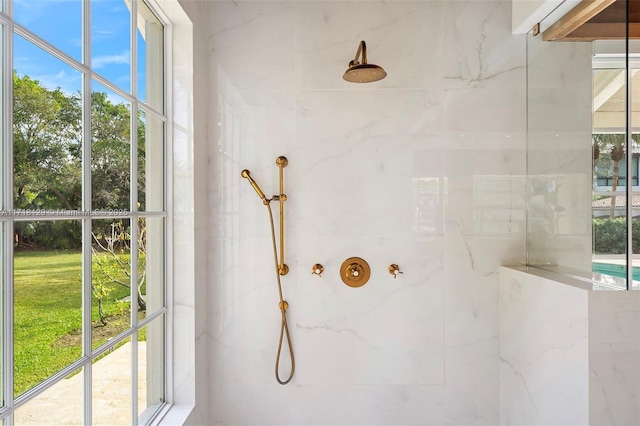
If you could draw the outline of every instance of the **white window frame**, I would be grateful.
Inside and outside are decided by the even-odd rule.
[[[132,312],[132,328],[115,338],[111,344],[101,346],[97,351],[91,351],[91,339],[84,338],[84,349],[91,357],[85,356],[14,400],[5,398],[5,406],[0,409],[0,417],[9,425],[13,423],[13,411],[79,368],[84,366],[84,423],[91,423],[91,377],[91,359],[108,350],[114,345],[130,336],[134,339],[138,329],[161,316],[165,315],[165,393],[167,402],[148,422],[184,423],[195,407],[195,379],[194,362],[183,362],[195,359],[194,309],[182,311],[173,307],[188,305],[195,306],[194,221],[193,134],[193,33],[192,24],[177,0],[146,0],[147,4],[151,7],[164,25],[165,77],[165,115],[144,107],[145,111],[165,121],[165,211],[161,214],[133,212],[130,217],[132,226],[137,226],[136,217],[165,217],[165,307],[137,324],[137,316]],[[89,94],[92,77],[96,78],[101,84],[132,102],[132,111],[136,111],[139,105],[130,95],[100,77],[59,50],[35,37],[7,17],[12,15],[11,0],[4,0],[0,22],[4,28],[2,41],[4,66],[2,119],[4,123],[2,136],[5,141],[12,140],[12,80],[13,62],[13,37],[14,31],[58,57],[88,77],[83,84],[83,91]],[[2,293],[3,305],[11,309],[3,309],[4,340],[9,342],[13,335],[13,247],[12,238],[3,238],[2,249],[4,264],[2,278],[6,284]],[[13,204],[12,147],[5,143],[2,147],[4,188],[2,198],[4,211],[12,211]],[[3,364],[3,389],[13,392],[13,356],[11,344],[2,347],[3,358],[11,361]],[[132,351],[132,420],[137,423],[137,355]],[[137,38],[135,20],[137,16],[135,2],[130,2],[131,14],[132,68],[137,59],[136,50]],[[12,235],[12,224],[16,217],[8,216],[2,219],[2,228],[7,235]],[[89,218],[83,218],[83,232],[89,228],[91,217],[87,205],[82,206]],[[187,159],[186,167],[180,166],[174,170],[174,156]],[[91,293],[84,291],[83,305],[91,307]],[[83,203],[90,202],[88,184],[83,190]],[[90,23],[90,10],[84,7],[83,20]],[[85,250],[83,261],[91,264],[90,252]],[[85,309],[83,321],[91,320],[90,309]],[[90,282],[90,269],[83,272],[83,280]],[[91,28],[83,23],[83,34],[86,38]],[[132,205],[137,198],[137,188],[132,188]],[[174,291],[175,277],[179,277],[179,291]],[[173,143],[176,134],[183,138],[180,144]],[[90,47],[85,47],[84,56],[90,58]],[[132,75],[131,86],[135,90],[136,76]],[[85,232],[83,243],[87,243],[90,233]],[[180,114],[180,120],[174,120],[174,111]],[[91,118],[85,109],[85,122]],[[83,108],[90,108],[90,104],[84,101]],[[138,164],[132,160],[133,172]],[[55,219],[44,215],[40,219]],[[89,168],[84,167],[85,178]]]

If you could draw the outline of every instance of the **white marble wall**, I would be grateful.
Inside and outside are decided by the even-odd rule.
[[[590,425],[640,425],[640,400],[638,396],[640,392],[640,291],[590,292],[589,315],[589,328],[590,332],[589,349],[589,375]]]
[[[209,419],[211,424],[276,425],[353,425],[496,424],[499,418],[498,345],[498,265],[525,260],[525,37],[511,34],[510,1],[207,1],[209,148],[209,338],[210,362]],[[246,167],[268,195],[277,192],[276,156],[286,155],[286,262],[292,271],[282,279],[296,358],[296,375],[290,385],[278,386],[273,374],[280,319],[267,212],[240,172]],[[389,74],[384,81],[362,85],[346,83],[341,77],[362,39],[367,41],[369,62],[383,66]],[[345,287],[337,274],[342,261],[351,256],[364,257],[372,267],[371,280],[362,288]],[[404,273],[396,281],[386,271],[389,264],[398,263]],[[326,268],[322,277],[311,276],[311,266],[319,262]]]
[[[543,276],[503,267],[500,272],[500,425],[589,425],[589,292],[584,287],[561,284]]]
[[[500,274],[500,425],[640,425],[640,401],[637,396],[640,388],[640,291],[594,291],[588,282],[575,280],[547,271],[502,267]]]

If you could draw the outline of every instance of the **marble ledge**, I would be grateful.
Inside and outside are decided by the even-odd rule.
[[[618,278],[604,275],[597,273],[589,273],[581,270],[554,265],[545,266],[519,265],[502,265],[500,269],[517,271],[568,286],[587,291],[595,291],[599,292],[606,291],[616,291],[625,290],[625,280]],[[634,287],[640,284],[634,280]]]

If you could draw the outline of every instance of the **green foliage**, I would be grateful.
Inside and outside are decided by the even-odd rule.
[[[76,210],[82,207],[82,100],[80,93],[71,94],[65,93],[59,88],[51,91],[29,76],[19,76],[15,71],[13,76],[14,94],[14,208],[39,211],[48,210]],[[91,97],[91,170],[92,194],[91,205],[93,209],[129,209],[131,146],[131,105],[111,102],[106,93],[92,92]],[[35,215],[34,220],[27,226],[16,226],[17,248],[45,248],[66,249],[79,248],[81,243],[75,224],[71,221],[63,221],[54,226],[39,221]],[[140,201],[144,203],[145,120],[143,113],[137,113],[138,152],[137,157],[139,172],[137,178],[141,197]]]
[[[15,394],[19,395],[41,381],[55,373],[81,356],[82,291],[80,279],[82,259],[80,252],[33,251],[16,253],[14,265],[15,286],[14,291],[15,379]],[[103,300],[105,313],[110,318],[111,336],[129,327],[128,303],[118,301],[129,295],[129,290],[116,284],[103,283],[106,295]],[[94,297],[92,309],[92,316],[95,331],[101,331],[97,302]],[[93,337],[93,348],[105,342],[107,337]]]
[[[123,221],[109,221],[94,229],[102,229],[102,233],[92,233],[93,240],[92,251],[95,268],[93,273],[99,278],[98,282],[94,282],[94,293],[100,306],[104,292],[101,288],[100,281],[117,284],[128,289],[131,284],[131,264],[129,255],[123,256],[122,253],[130,253],[131,247],[131,228],[124,225]],[[137,276],[137,304],[140,311],[146,311],[146,303],[143,296],[146,278],[146,222],[144,218],[138,218],[137,250],[138,255]],[[101,313],[101,321],[106,325],[103,315]]]
[[[82,236],[80,221],[30,221],[28,222],[15,222],[15,233],[20,236],[20,248],[33,248],[46,247],[51,249],[64,250],[77,249],[81,246]]]
[[[614,165],[609,153],[604,153],[600,155],[595,164],[595,173],[598,178],[605,178],[613,176],[613,169]]]
[[[624,254],[626,250],[626,222],[625,218],[597,218],[593,220],[593,252],[600,254]],[[640,221],[633,220],[632,229],[633,236],[632,245],[632,249],[634,253],[640,252]]]

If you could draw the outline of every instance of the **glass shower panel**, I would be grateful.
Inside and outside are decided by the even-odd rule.
[[[528,74],[527,79],[528,124],[527,155],[527,261],[530,265],[591,279],[591,209],[592,167],[591,130],[592,80],[591,72],[592,42],[544,42],[541,34],[534,36],[531,32],[527,37]]]
[[[629,40],[628,49],[628,69],[627,78],[629,86],[626,109],[632,113],[628,114],[629,119],[628,134],[628,150],[632,153],[625,158],[625,171],[631,171],[626,173],[626,184],[630,191],[626,199],[626,216],[630,222],[627,226],[631,242],[628,246],[630,253],[627,262],[631,265],[628,273],[631,279],[629,288],[635,290],[640,289],[640,189],[639,175],[640,145],[640,40]]]
[[[627,277],[629,230],[627,220],[631,217],[627,213],[627,190],[637,185],[638,167],[633,164],[634,154],[628,159],[628,93],[631,86],[629,78],[633,73],[628,72],[626,66],[626,31],[623,25],[615,36],[618,39],[604,40],[597,40],[593,42],[592,78],[593,82],[592,105],[592,236],[592,268],[594,281],[610,287],[619,288],[626,288]]]
[[[632,265],[640,268],[640,221],[637,227],[633,218],[640,215],[640,185],[638,181],[640,160],[640,40],[627,40],[627,2],[615,2],[567,34],[542,21],[540,34],[529,33],[527,41],[528,78],[527,215],[527,264],[583,278],[593,282],[596,289],[631,288]],[[637,244],[632,228],[638,228]],[[544,33],[548,28],[554,35]]]

